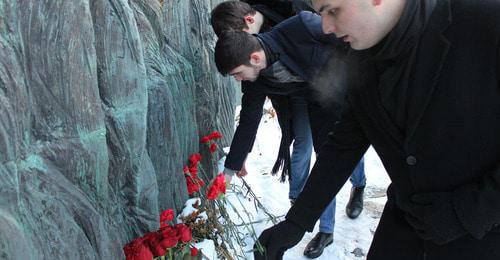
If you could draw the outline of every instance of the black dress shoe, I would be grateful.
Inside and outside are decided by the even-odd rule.
[[[365,185],[361,187],[352,187],[351,190],[350,197],[346,207],[346,213],[349,218],[354,219],[358,217],[362,211],[363,209],[363,197]]]
[[[304,251],[304,255],[309,258],[316,258],[320,256],[323,252],[325,247],[333,243],[333,235],[332,233],[328,233],[318,232],[314,238],[308,243]]]

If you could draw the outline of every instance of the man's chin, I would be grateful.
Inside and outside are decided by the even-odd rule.
[[[359,45],[355,43],[350,42],[348,43],[352,49],[360,51],[358,50],[360,50],[367,49],[362,46],[359,46]]]
[[[371,48],[377,44],[377,42],[371,43],[366,43],[355,41],[351,41],[353,42],[349,42],[349,44],[352,49],[360,51],[361,50],[365,50]]]

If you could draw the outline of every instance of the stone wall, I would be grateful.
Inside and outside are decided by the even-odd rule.
[[[188,155],[200,149],[199,137],[216,129],[225,135],[225,146],[232,135],[233,115],[238,88],[235,83],[217,75],[212,56],[215,39],[208,21],[211,8],[220,1],[192,0],[28,0],[18,1],[0,0],[0,259],[123,259],[122,246],[133,237],[158,227],[158,211],[167,208],[179,209],[187,197],[182,169]]]

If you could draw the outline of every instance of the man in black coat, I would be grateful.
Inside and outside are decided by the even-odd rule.
[[[368,259],[500,259],[500,14],[500,2],[495,0],[316,0],[312,4],[322,16],[323,31],[332,32],[352,46],[352,59],[359,59],[356,80],[350,84],[342,117],[327,143],[322,149],[304,190],[286,216],[286,220],[263,232],[258,240],[267,248],[267,259],[280,259],[285,251],[299,242],[306,230],[311,231],[316,220],[331,199],[341,188],[357,161],[371,144],[377,151],[392,181],[388,189],[388,199],[369,252]],[[265,258],[256,253],[256,260]]]

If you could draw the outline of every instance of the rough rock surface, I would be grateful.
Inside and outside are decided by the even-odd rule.
[[[226,143],[232,134],[233,112],[237,87],[232,82],[217,75],[212,61],[212,51],[215,40],[208,21],[210,9],[220,1],[194,0],[170,1],[146,0],[26,0],[20,1],[0,0],[0,259],[122,259],[122,244],[147,231],[158,228],[158,211],[165,208],[179,209],[187,197],[182,169],[188,155],[200,149],[199,137],[215,129],[224,133]]]

